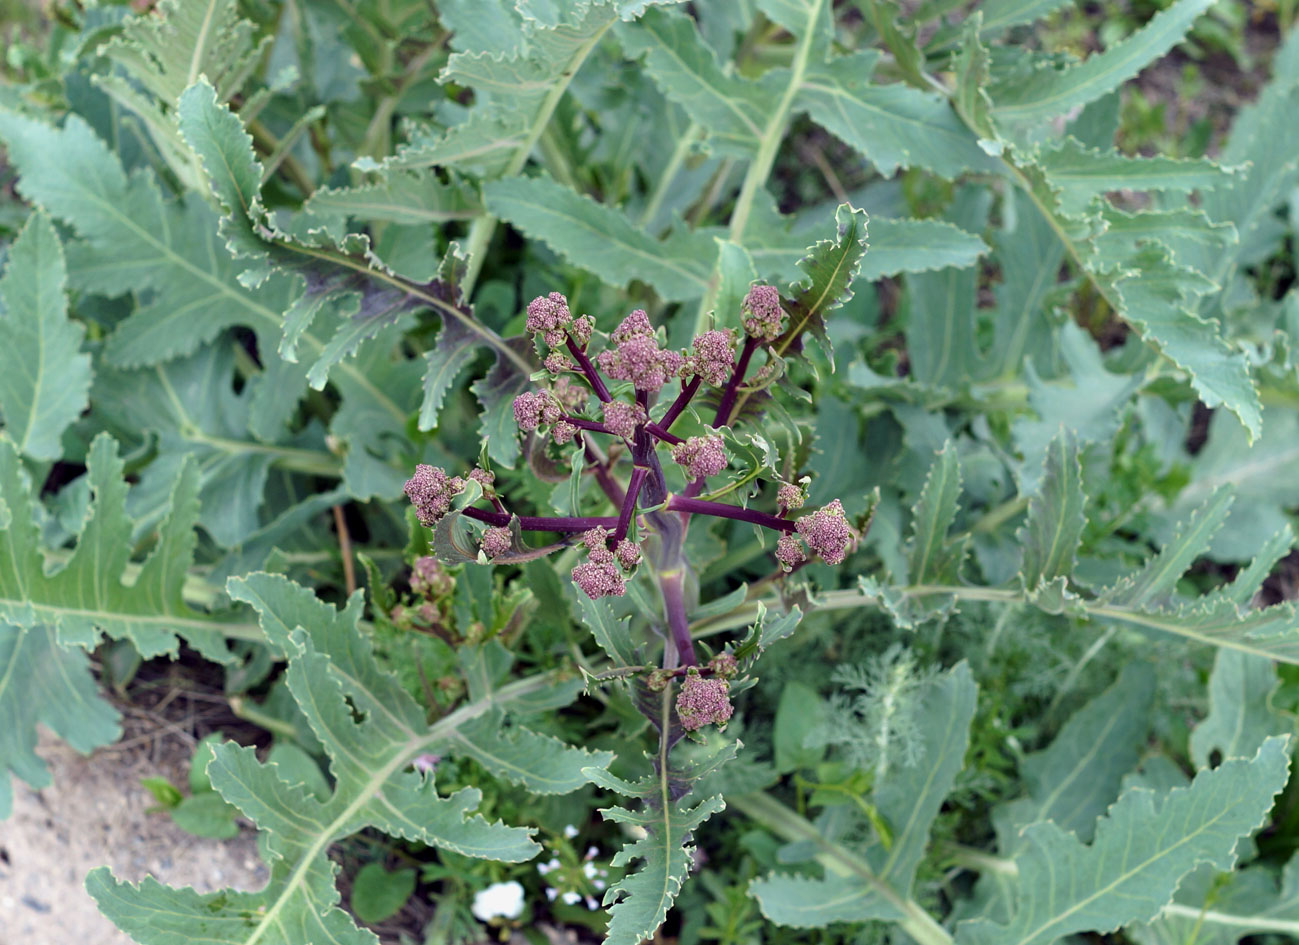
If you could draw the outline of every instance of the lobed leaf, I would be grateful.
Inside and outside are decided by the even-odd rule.
[[[1179,879],[1203,862],[1225,871],[1234,866],[1238,841],[1262,824],[1289,775],[1288,739],[1269,737],[1252,759],[1228,761],[1213,771],[1201,771],[1188,787],[1157,792],[1137,787],[1124,792],[1097,825],[1094,841],[1087,846],[1052,822],[1039,822],[1024,829],[1025,850],[1014,858],[1018,875],[1009,884],[1016,902],[1011,921],[999,924],[981,918],[964,922],[957,926],[957,945],[1044,945],[1076,932],[1114,930],[1129,922],[1153,919],[1172,901]]]
[[[35,459],[56,460],[62,456],[61,435],[87,406],[91,375],[91,356],[80,352],[85,328],[68,318],[66,292],[67,271],[61,243],[48,217],[39,210],[34,212],[9,250],[8,265],[0,279],[0,325],[6,340],[0,348],[0,407],[4,415],[4,429],[21,452]]]

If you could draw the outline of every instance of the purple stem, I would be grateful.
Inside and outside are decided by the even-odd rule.
[[[683,590],[684,582],[684,570],[678,569],[668,574],[664,574],[660,580],[660,587],[663,598],[666,618],[681,666],[699,666],[694,648],[685,606]]]
[[[779,531],[788,533],[796,531],[796,523],[770,514],[728,504],[679,495],[674,495],[669,498],[667,506],[668,510],[691,514],[703,514],[742,521]]]
[[[683,383],[682,390],[655,426],[667,431],[683,411],[698,390],[701,384],[701,379],[697,374],[687,383]],[[667,438],[657,433],[660,439]]]
[[[758,339],[748,336],[742,349],[739,361],[722,395],[713,424],[717,428],[728,425],[731,419],[730,414],[735,405],[738,388],[746,373],[753,354],[756,350],[760,343]]]
[[[517,516],[522,531],[583,532],[597,527],[616,528],[620,519],[616,517],[553,517]],[[462,513],[467,517],[498,527],[508,526],[511,519],[509,514],[490,512],[474,508],[465,508]]]
[[[612,435],[610,430],[601,423],[580,418],[575,417],[565,414],[561,419],[581,429]]]
[[[617,527],[612,537],[616,542],[621,540],[627,535],[641,489],[650,472],[647,467],[636,467],[633,471],[620,512]]]
[[[583,350],[576,343],[571,336],[566,336],[566,343],[569,350],[579,365],[598,398],[605,403],[611,402],[612,398],[596,367]]]
[[[645,430],[658,439],[673,445],[683,443],[683,439],[669,432],[658,423],[650,422],[645,424]]]

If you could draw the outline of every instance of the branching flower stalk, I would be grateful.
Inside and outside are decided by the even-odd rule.
[[[459,513],[484,525],[478,539],[481,558],[505,562],[530,550],[515,546],[513,530],[557,533],[585,549],[585,559],[571,570],[574,582],[590,599],[626,595],[626,582],[645,562],[658,581],[667,639],[663,667],[698,674],[684,679],[677,713],[695,729],[709,721],[723,723],[730,713],[725,687],[702,683],[726,675],[711,665],[700,668],[689,626],[686,593],[690,568],[682,551],[691,516],[704,515],[744,522],[776,533],[775,560],[785,573],[803,565],[813,554],[830,564],[842,563],[855,538],[839,500],[794,519],[790,514],[804,505],[806,480],[776,483],[774,513],[699,497],[710,479],[725,472],[732,461],[726,443],[744,395],[755,390],[750,373],[756,352],[769,347],[786,331],[787,315],[777,288],[757,284],[743,300],[742,331],[715,328],[700,333],[684,352],[667,348],[644,310],[633,311],[615,328],[603,349],[593,354],[594,322],[589,316],[574,317],[564,296],[557,292],[534,299],[527,308],[526,329],[533,334],[549,383],[515,397],[513,418],[534,449],[544,449],[547,436],[557,447],[583,450],[586,474],[594,475],[615,508],[616,515],[531,516],[514,514],[496,491],[493,473],[478,467],[461,477],[421,464],[404,488],[424,526],[434,526],[451,511],[454,498],[474,479],[491,510],[470,504]],[[671,430],[706,390],[715,391],[716,406],[703,433],[681,436]],[[686,488],[672,492],[664,468],[663,455],[684,472]],[[680,389],[664,411],[655,416],[655,402],[673,381]],[[625,489],[614,478],[615,463],[631,461]],[[591,437],[610,440],[597,450]]]

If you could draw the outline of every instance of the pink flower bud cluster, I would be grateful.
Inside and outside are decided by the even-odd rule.
[[[615,400],[602,404],[602,419],[605,427],[613,434],[627,439],[633,439],[637,426],[646,422],[648,418],[643,407],[638,404],[630,404],[623,401]]]
[[[661,348],[645,311],[635,309],[621,324],[611,337],[614,346],[601,352],[597,359],[600,368],[611,378],[631,382],[637,390],[652,392],[660,390],[670,378],[678,374],[685,361],[679,352]]]
[[[508,527],[488,527],[483,532],[480,541],[480,547],[486,557],[490,559],[494,559],[510,551],[512,544],[512,533]]]
[[[687,358],[682,370],[683,374],[696,375],[713,387],[723,387],[730,378],[735,366],[733,346],[733,334],[730,329],[720,330],[715,329],[706,332],[694,339],[692,346],[692,355]]]
[[[539,296],[527,305],[526,329],[533,334],[541,334],[548,345],[553,348],[561,346],[565,343],[568,326],[572,323],[573,319],[567,300],[561,293],[553,292],[546,296]]]
[[[552,394],[566,412],[573,414],[579,412],[585,405],[589,398],[589,391],[581,385],[573,382],[571,378],[562,375],[554,381],[551,390]]]
[[[749,336],[770,342],[779,337],[782,332],[785,316],[779,291],[772,285],[758,285],[753,287],[745,297],[742,306],[747,316],[743,323],[745,331]]]
[[[801,517],[796,522],[797,537],[787,534],[778,541],[776,556],[786,571],[806,559],[800,539],[805,542],[810,550],[821,557],[827,564],[836,565],[842,563],[853,540],[853,534],[840,501],[836,499],[818,511]]]
[[[527,391],[517,396],[513,402],[513,412],[515,420],[520,430],[527,431],[536,430],[539,426],[555,424],[559,421],[563,413],[562,405],[549,390]]]
[[[708,666],[712,671],[714,675],[724,678],[729,678],[735,676],[739,670],[738,662],[735,656],[728,650],[717,654],[709,661]]]
[[[711,434],[706,436],[693,436],[673,446],[671,452],[674,461],[685,468],[688,476],[693,479],[715,475],[725,469],[728,464],[728,459],[723,439],[720,435]]]
[[[780,486],[777,492],[777,503],[786,510],[799,509],[804,505],[806,500],[806,492],[802,485],[787,483]]]
[[[495,492],[494,488],[495,474],[489,470],[485,470],[479,467],[476,467],[467,474],[467,478],[478,483],[482,488],[484,495],[491,497]]]
[[[453,590],[454,585],[453,580],[437,559],[431,556],[417,558],[414,563],[410,579],[411,591],[417,595],[430,598],[445,596]]]
[[[418,519],[424,526],[432,526],[446,514],[449,509],[453,497],[464,489],[465,480],[460,477],[449,477],[444,469],[423,464],[418,464],[414,475],[405,484],[404,491],[416,509]]]
[[[572,572],[572,579],[587,596],[593,599],[610,596],[624,596],[626,592],[625,578],[619,567],[629,571],[639,563],[641,556],[640,547],[624,537],[612,552],[607,545],[612,534],[602,526],[584,532],[580,539],[588,551],[588,561],[575,567]]]
[[[692,669],[684,678],[676,702],[677,712],[683,728],[689,731],[695,731],[709,724],[724,725],[732,717],[733,709],[729,697],[729,684],[724,678],[705,678]]]

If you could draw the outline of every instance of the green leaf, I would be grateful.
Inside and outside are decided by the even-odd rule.
[[[593,768],[606,769],[614,759],[614,753],[609,751],[591,751],[567,745],[558,739],[515,725],[506,726],[499,714],[487,714],[461,727],[455,734],[455,742],[462,754],[474,759],[494,774],[521,786],[535,794],[567,794],[583,786],[590,781],[585,771]]]
[[[869,80],[880,54],[871,49],[809,66],[794,106],[806,110],[812,120],[867,157],[883,176],[891,176],[900,168],[918,167],[950,179],[968,171],[991,171],[995,164],[979,146],[974,135],[962,123],[943,96],[901,85],[874,85]]]
[[[79,352],[85,329],[68,318],[65,288],[67,275],[62,246],[48,216],[37,210],[9,249],[8,265],[0,279],[0,328],[6,341],[0,348],[0,407],[4,415],[4,428],[20,451],[35,459],[54,460],[62,457],[61,438],[64,431],[86,408],[91,377],[90,356]]]
[[[1269,659],[1222,648],[1218,651],[1209,681],[1209,713],[1190,735],[1190,754],[1197,768],[1207,768],[1215,755],[1222,760],[1252,757],[1268,737],[1292,732],[1294,725],[1271,705],[1272,695],[1279,685],[1275,667]]]
[[[1228,487],[1218,489],[1183,523],[1176,536],[1163,547],[1140,571],[1116,585],[1102,596],[1112,603],[1134,607],[1165,603],[1175,589],[1178,579],[1207,548],[1214,534],[1221,526],[1233,501],[1233,493]]]
[[[471,219],[481,212],[477,198],[464,184],[457,182],[445,183],[431,172],[415,173],[395,172],[380,182],[351,188],[321,188],[315,191],[304,205],[304,209],[319,216],[356,217],[366,221],[386,221],[401,224],[441,224],[453,221]]]
[[[823,701],[816,691],[802,682],[793,679],[784,686],[776,712],[773,734],[774,759],[777,772],[786,773],[812,767],[821,761],[825,753],[825,745],[809,747],[805,744],[808,736],[823,720],[825,709]]]
[[[916,504],[912,527],[912,536],[908,546],[908,578],[911,584],[918,585],[953,580],[965,552],[965,542],[949,543],[947,536],[956,518],[962,486],[959,460],[955,443],[948,442],[935,456]]]
[[[184,799],[184,795],[177,788],[164,778],[145,777],[140,779],[140,782],[164,808],[170,809],[174,808]]]
[[[1086,61],[1061,70],[1041,69],[1030,76],[1020,76],[994,91],[995,114],[998,121],[1019,123],[1040,122],[1092,101],[1115,89],[1180,42],[1196,18],[1213,4],[1214,0],[1177,0],[1169,7],[1159,12],[1141,29],[1103,52],[1090,56]]]
[[[981,9],[983,20],[983,32],[991,34],[1002,31],[1012,26],[1034,22],[1047,16],[1056,10],[1067,5],[1070,0],[984,0]]]
[[[772,102],[777,99],[787,79],[784,70],[768,70],[759,81],[752,81],[723,71],[712,48],[703,40],[693,19],[681,12],[650,9],[636,24],[620,26],[618,36],[627,57],[644,59],[644,69],[666,97],[682,107],[691,120],[707,131],[708,141],[717,154],[750,159],[757,151],[764,136]]]
[[[778,874],[755,880],[749,887],[767,919],[782,925],[804,928],[823,927],[835,921],[862,921],[868,919],[901,920],[935,820],[962,767],[976,705],[977,689],[967,663],[962,663],[930,682],[917,725],[924,746],[915,765],[893,765],[875,786],[873,798],[878,813],[893,830],[891,844],[877,839],[864,850],[860,859],[826,856],[828,874],[824,880]]]
[[[777,356],[798,348],[795,344],[805,332],[811,332],[830,351],[825,324],[825,316],[851,299],[853,283],[858,273],[867,249],[868,214],[845,203],[838,206],[835,216],[836,234],[833,239],[818,241],[797,264],[808,278],[789,288],[784,304],[789,316],[789,328],[771,345]]]
[[[632,643],[629,617],[615,618],[611,603],[606,599],[593,600],[583,593],[575,592],[581,611],[583,620],[591,631],[596,642],[619,669],[641,664],[636,648]]]
[[[166,516],[158,525],[154,547],[130,586],[123,582],[132,547],[132,524],[125,512],[127,489],[116,441],[102,433],[90,444],[86,474],[92,496],[85,524],[72,555],[63,568],[46,576],[35,517],[37,511],[12,441],[0,435],[0,489],[11,516],[5,533],[4,554],[0,556],[0,619],[20,628],[51,627],[62,644],[95,647],[103,633],[113,639],[129,639],[144,658],[177,654],[181,637],[208,658],[225,663],[234,659],[225,646],[224,633],[257,638],[246,625],[220,621],[191,610],[182,600],[182,589],[197,540],[193,529],[198,510],[198,469],[193,461],[183,461],[176,471]]]
[[[974,266],[978,259],[990,250],[980,237],[943,220],[892,219],[875,216],[870,219],[871,248],[862,261],[859,278],[868,281],[876,281],[885,276],[908,272],[915,273],[952,267],[965,268]]]
[[[689,839],[697,827],[727,806],[719,794],[690,803],[689,785],[735,756],[737,745],[730,742],[709,760],[691,768],[664,769],[631,783],[600,770],[589,770],[586,775],[599,787],[643,800],[637,811],[621,807],[599,809],[605,821],[642,828],[642,837],[624,844],[611,861],[616,868],[640,860],[639,868],[629,870],[620,881],[611,884],[604,894],[604,905],[609,908],[609,924],[605,939],[606,945],[637,945],[654,934],[664,920],[691,868],[693,849]],[[654,697],[663,705],[663,718],[668,717],[672,687]]]
[[[1166,907],[1162,915],[1149,924],[1132,924],[1124,932],[1140,945],[1183,945],[1192,941],[1197,945],[1233,945],[1247,937],[1273,935],[1288,938],[1299,936],[1299,859],[1292,857],[1278,880],[1274,870],[1263,864],[1253,865],[1226,876],[1204,866],[1184,879],[1179,886],[1174,902]]]
[[[1252,760],[1231,760],[1214,770],[1200,772],[1190,786],[1157,792],[1141,788],[1128,789],[1097,824],[1094,842],[1087,846],[1052,822],[1033,823],[1022,832],[1027,848],[1014,859],[1018,874],[1011,884],[1016,905],[1012,919],[1001,925],[980,918],[958,924],[956,941],[961,945],[1043,945],[1080,931],[1110,932],[1129,922],[1151,920],[1172,901],[1179,879],[1202,862],[1227,871],[1235,864],[1237,843],[1262,824],[1288,777],[1289,758],[1286,738],[1269,738]]]
[[[121,714],[99,695],[99,687],[91,674],[87,656],[80,650],[59,646],[54,626],[44,622],[25,627],[0,617],[0,714],[6,721],[0,728],[0,820],[8,817],[12,810],[11,772],[36,790],[51,784],[49,769],[35,752],[38,722],[84,754],[115,741],[121,736]],[[6,455],[12,456],[12,446],[0,436],[0,475],[7,469]],[[24,566],[0,556],[4,581]],[[7,475],[1,480],[0,497],[9,499],[12,482]]]
[[[718,249],[707,233],[680,231],[661,241],[633,225],[620,210],[599,203],[549,179],[520,177],[491,181],[483,187],[487,209],[531,237],[542,240],[571,263],[594,274],[609,285],[624,287],[634,279],[648,283],[664,300],[677,301],[696,298],[704,294]]]
[[[352,911],[364,922],[370,924],[379,923],[393,916],[403,907],[414,891],[416,884],[416,870],[411,868],[388,872],[380,863],[368,863],[358,871],[353,883],[350,901]]]
[[[1067,577],[1073,570],[1075,554],[1086,522],[1081,468],[1076,437],[1068,430],[1062,429],[1048,448],[1039,490],[1029,501],[1027,521],[1016,537],[1025,550],[1021,575],[1025,590],[1031,592],[1061,576]]]
[[[181,829],[195,836],[220,839],[228,839],[238,835],[239,829],[235,821],[238,811],[214,792],[206,791],[186,797],[170,812],[174,821]]]
[[[228,743],[219,747],[208,771],[215,789],[258,827],[272,874],[267,886],[256,894],[227,891],[206,895],[166,887],[149,879],[137,886],[116,882],[105,868],[91,873],[86,886],[109,917],[145,945],[156,945],[198,937],[227,945],[303,941],[372,942],[338,907],[337,868],[327,855],[332,843],[368,827],[464,855],[509,862],[524,861],[541,850],[527,830],[489,822],[474,812],[483,798],[478,788],[465,788],[446,798],[438,794],[430,778],[411,767],[419,754],[458,753],[457,732],[481,717],[513,707],[556,684],[546,673],[509,683],[463,705],[429,726],[423,709],[374,659],[369,638],[357,629],[363,601],[355,594],[342,612],[316,598],[313,592],[276,575],[254,574],[228,581],[227,592],[257,609],[266,637],[288,655],[287,686],[330,759],[334,791],[321,801],[279,778],[277,766],[259,762],[253,750]]]
[[[966,385],[976,374],[980,354],[976,345],[974,303],[978,272],[972,269],[918,273],[907,278],[907,347],[911,364],[911,376],[921,384],[958,389]]]
[[[1070,136],[1054,147],[1040,153],[1038,160],[1052,184],[1059,189],[1062,211],[1069,214],[1082,213],[1092,200],[1110,191],[1122,189],[1145,191],[1154,190],[1186,193],[1229,185],[1238,169],[1224,167],[1208,159],[1180,159],[1168,157],[1131,157],[1113,150],[1106,152],[1089,149]]]
[[[1112,685],[1071,716],[1047,748],[1024,757],[1019,767],[1027,796],[995,808],[993,815],[1001,856],[1012,856],[1026,848],[1027,840],[1022,830],[1032,823],[1049,822],[1087,842],[1092,839],[1098,819],[1118,796],[1123,777],[1136,768],[1148,737],[1157,677],[1148,663],[1128,663]]]

